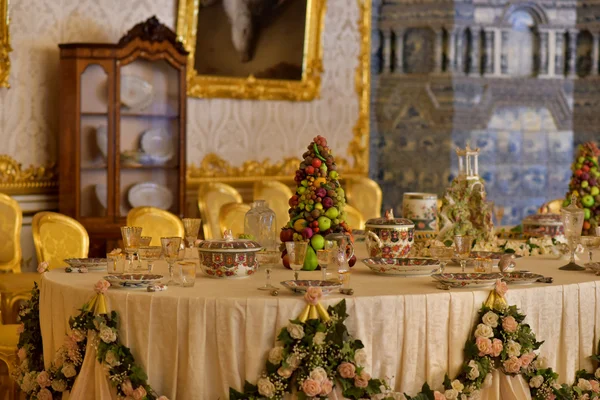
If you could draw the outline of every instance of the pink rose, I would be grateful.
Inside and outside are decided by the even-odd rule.
[[[502,326],[505,331],[510,332],[516,332],[517,328],[518,328],[518,324],[514,318],[515,317],[509,316],[502,319]]]
[[[477,348],[479,351],[479,356],[483,356],[491,353],[492,349],[492,341],[488,338],[481,337],[477,337],[476,340],[476,344]]]
[[[326,380],[321,383],[321,390],[320,395],[323,396],[327,395],[332,392],[333,388],[333,384],[330,380]]]
[[[438,391],[435,391],[434,394],[434,400],[447,400],[445,396],[445,395]]]
[[[504,297],[508,290],[508,286],[506,282],[504,282],[499,279],[496,281],[495,290],[496,292],[499,296]]]
[[[286,379],[290,377],[292,374],[293,370],[291,368],[287,368],[281,367],[277,370],[278,375]]]
[[[370,375],[363,370],[360,374],[360,375],[355,376],[354,380],[355,386],[360,388],[364,388],[368,387],[369,381],[371,377],[370,376]]]
[[[126,396],[132,396],[133,394],[133,388],[130,380],[125,380],[121,385],[121,389]]]
[[[78,329],[72,331],[70,337],[76,342],[80,342],[84,340],[85,338],[85,333],[82,331]]]
[[[24,325],[22,322],[17,328],[17,332],[19,335],[24,332]]]
[[[141,400],[145,397],[147,393],[143,386],[140,386],[133,391],[133,396],[134,400]]]
[[[342,378],[350,379],[355,377],[356,373],[355,374],[356,369],[353,363],[345,362],[338,367],[338,372]]]
[[[46,261],[44,261],[38,264],[37,271],[38,273],[42,274],[48,271],[49,269],[49,263]]]
[[[600,383],[598,381],[594,380],[590,380],[589,382],[590,382],[592,389],[593,392],[596,393],[600,392]]]
[[[320,394],[322,389],[320,383],[312,379],[308,378],[303,382],[302,386],[302,390],[306,395],[310,397],[314,397]]]
[[[304,298],[309,304],[314,305],[318,304],[322,296],[322,289],[318,287],[309,287],[305,294]]]
[[[52,394],[49,389],[43,388],[38,392],[37,397],[38,400],[52,400],[53,398]]]
[[[43,371],[38,375],[36,380],[39,385],[43,388],[51,385],[50,377],[46,371]]]
[[[94,288],[95,292],[99,294],[103,294],[106,293],[106,292],[110,286],[110,283],[107,281],[103,279],[101,279],[95,284]]]
[[[511,357],[504,361],[503,366],[506,373],[511,374],[515,374],[519,372],[521,368],[521,360],[515,356],[511,356]]]
[[[503,345],[501,340],[494,338],[492,342],[491,352],[490,353],[493,357],[497,357],[499,356],[503,349]]]
[[[521,363],[524,368],[528,367],[535,357],[535,355],[533,352],[529,352],[531,353],[524,354],[520,357]]]
[[[556,396],[552,393],[551,393],[547,395],[545,399],[546,400],[555,400],[556,398]]]
[[[20,361],[22,361],[26,358],[27,354],[25,349],[23,348],[19,348],[17,354],[18,357]]]

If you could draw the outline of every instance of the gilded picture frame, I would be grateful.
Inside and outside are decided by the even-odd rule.
[[[9,23],[9,16],[8,12],[9,0],[0,0],[0,87],[9,87],[10,61],[9,54],[12,50],[10,46]]]
[[[251,74],[246,77],[239,77],[201,74],[195,69],[196,64],[198,32],[198,25],[199,13],[204,12],[199,3],[213,3],[217,0],[179,0],[177,23],[177,35],[189,52],[189,59],[187,76],[188,96],[202,98],[221,98],[273,100],[308,101],[318,98],[320,91],[322,67],[322,35],[326,5],[324,0],[306,0],[306,16],[304,24],[304,31],[302,51],[302,66],[300,79],[267,79],[259,78]]]

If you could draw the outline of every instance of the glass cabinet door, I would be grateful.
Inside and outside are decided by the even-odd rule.
[[[80,105],[81,109],[80,118],[80,194],[79,213],[81,217],[106,217],[108,213],[108,144],[109,132],[108,103],[108,75],[101,65],[91,64],[84,71],[81,76],[80,95]]]
[[[121,67],[119,75],[120,87],[117,96],[120,100],[120,106],[117,115],[119,159],[119,174],[118,181],[119,195],[117,200],[119,216],[124,217],[134,206],[153,206],[178,214],[179,182],[179,147],[180,136],[179,71],[164,60],[154,61],[138,59]]]

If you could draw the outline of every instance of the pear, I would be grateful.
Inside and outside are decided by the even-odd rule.
[[[303,270],[308,271],[312,271],[317,269],[318,263],[317,255],[316,254],[312,247],[308,246],[303,267]]]

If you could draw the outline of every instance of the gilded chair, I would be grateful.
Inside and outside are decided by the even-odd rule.
[[[152,236],[151,246],[161,246],[160,237],[184,237],[184,225],[180,218],[170,212],[154,207],[143,206],[141,207],[136,207],[130,210],[127,216],[127,226],[137,226],[142,227],[142,236]]]
[[[354,230],[361,230],[365,228],[365,219],[360,211],[354,207],[348,204],[344,205],[344,210],[346,214],[346,221],[349,226]]]
[[[266,200],[269,206],[275,213],[278,227],[282,227],[289,222],[289,201],[293,194],[288,186],[278,181],[259,181],[254,184],[253,194],[254,200]]]
[[[20,391],[17,384],[11,377],[13,372],[14,366],[17,360],[18,341],[19,337],[17,329],[19,325],[15,324],[9,325],[0,325],[0,361],[6,364],[8,368],[8,377],[1,377],[4,379],[8,379],[8,383],[6,385],[2,384],[0,386],[0,398],[4,398],[6,392],[8,394],[8,399],[12,399],[16,400],[20,398]],[[5,389],[5,393],[1,392]]]
[[[541,214],[560,214],[560,213],[564,199],[557,199],[550,201],[541,206],[538,212]]]
[[[20,266],[22,255],[20,242],[20,238],[22,223],[22,211],[17,201],[7,195],[0,193],[0,273],[5,272],[9,272],[18,273],[22,271]]]
[[[378,218],[381,216],[382,198],[382,192],[380,186],[374,181],[366,177],[358,177],[347,180],[346,189],[347,202],[360,211],[364,219]]]
[[[224,232],[225,229],[230,229],[235,238],[236,237],[244,232],[244,220],[245,214],[251,209],[250,205],[241,203],[227,203],[222,206],[219,213],[219,226],[220,232]]]
[[[66,266],[63,260],[70,258],[84,258],[88,256],[89,246],[89,237],[87,231],[79,222],[74,219],[62,214],[51,212],[40,212],[34,215],[32,223],[33,238],[38,262],[46,261],[49,265],[49,269],[53,269]]]
[[[220,238],[223,232],[220,232],[219,217],[220,210],[223,205],[229,203],[242,203],[242,197],[236,189],[226,184],[213,182],[201,184],[198,190],[198,205],[202,221],[204,239]]]

